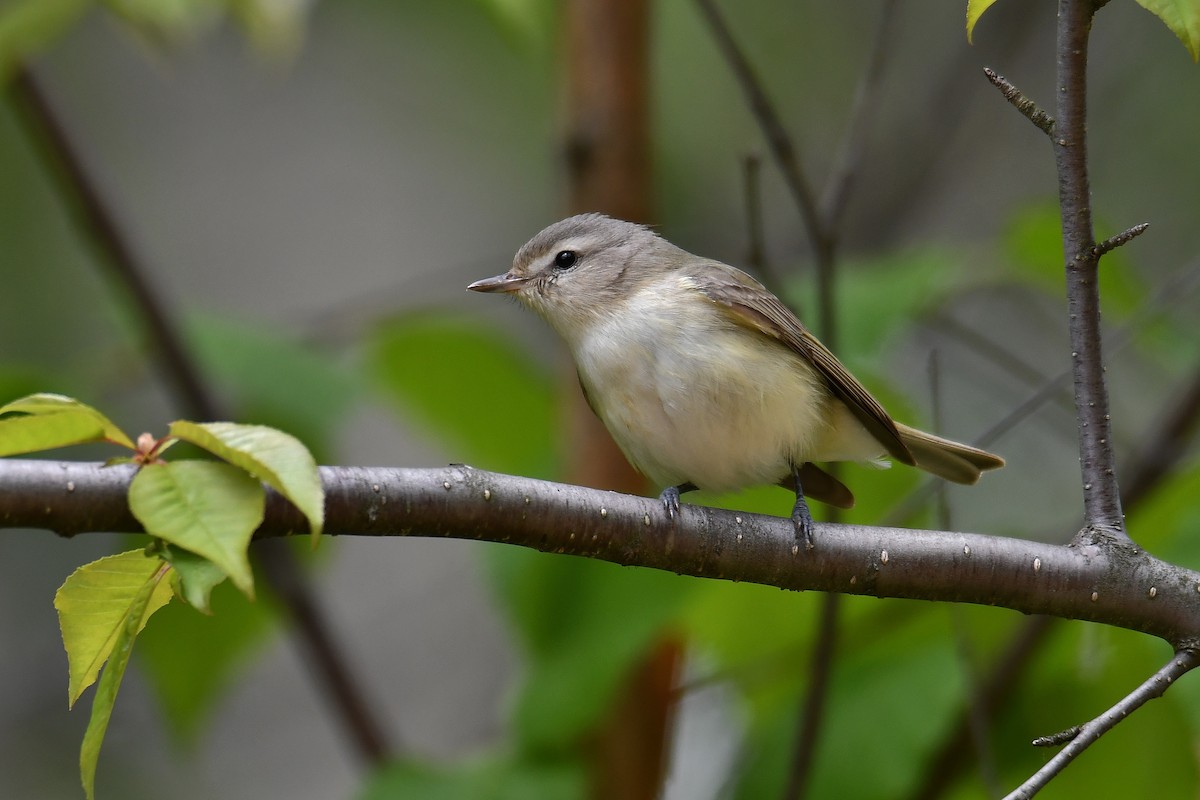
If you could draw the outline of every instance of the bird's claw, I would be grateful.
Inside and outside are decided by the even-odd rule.
[[[678,516],[680,509],[680,498],[681,494],[679,488],[675,486],[670,486],[662,491],[659,498],[669,519],[673,521]]]

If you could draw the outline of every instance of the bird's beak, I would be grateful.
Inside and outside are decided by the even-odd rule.
[[[495,293],[511,293],[519,290],[527,283],[529,279],[510,272],[477,281],[469,285],[467,289],[473,291]]]

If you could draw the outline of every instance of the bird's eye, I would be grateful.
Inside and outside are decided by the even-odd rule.
[[[554,259],[554,268],[561,270],[565,270],[575,265],[577,261],[577,254],[573,251],[565,250],[557,253]]]

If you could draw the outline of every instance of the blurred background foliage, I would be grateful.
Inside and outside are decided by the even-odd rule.
[[[70,220],[71,208],[18,83],[30,68],[82,154],[104,200],[134,244],[208,379],[241,421],[276,425],[304,439],[324,463],[430,466],[451,461],[554,480],[572,454],[562,410],[575,382],[551,334],[514,308],[461,291],[470,280],[501,272],[524,239],[564,213],[563,68],[562,6],[549,0],[307,3],[299,0],[9,0],[0,5],[0,322],[0,402],[32,391],[61,391],[98,406],[129,431],[159,431],[180,412],[143,345],[139,310]],[[311,573],[348,658],[393,737],[395,766],[365,775],[311,683],[268,592],[254,605],[222,585],[210,619],[174,604],[143,635],[100,762],[99,791],[109,797],[172,797],[564,798],[596,796],[586,754],[594,731],[617,704],[630,669],[663,641],[683,642],[664,797],[780,797],[786,782],[815,631],[817,597],[468,542],[325,540]],[[1053,96],[1053,4],[1008,0],[987,13],[966,45],[961,5],[901,4],[886,44],[886,69],[840,243],[840,354],[900,418],[970,440],[1004,418],[1068,365],[1053,162],[1043,140],[981,77],[986,63],[1047,104]],[[995,679],[1009,689],[995,710],[982,709],[984,688],[1027,621],[994,609],[846,598],[810,797],[988,797],[1018,782],[1047,758],[1027,741],[1087,719],[1138,683],[1168,655],[1165,644],[1122,631],[1062,622],[1045,624],[1026,657]],[[1196,331],[1200,165],[1190,133],[1200,121],[1200,84],[1186,52],[1154,18],[1130,2],[1110,2],[1096,19],[1091,93],[1093,189],[1101,237],[1147,219],[1152,232],[1102,262],[1116,435],[1127,464],[1200,368]],[[691,1],[653,2],[651,93],[654,217],[666,237],[695,252],[744,265],[748,246],[741,160],[764,149],[755,125]],[[51,607],[52,592],[73,567],[119,546],[110,536],[59,540],[40,531],[0,536],[0,797],[77,797],[76,749],[87,719],[64,709],[65,668]],[[860,503],[848,517],[1064,541],[1077,526],[1080,502],[1069,385],[992,445],[1011,465],[972,489],[948,488],[944,523],[930,501],[900,506],[924,481],[911,469],[845,471]],[[828,173],[871,41],[880,4],[756,1],[727,4],[731,24],[785,118],[811,175]],[[1200,734],[1200,686],[1192,676],[1118,728],[1051,785],[1044,796],[1196,796]],[[1196,568],[1200,468],[1193,449],[1127,512],[1133,537],[1157,555]],[[801,315],[815,306],[807,240],[779,176],[763,168],[766,258]],[[791,495],[766,489],[701,501],[784,515]],[[937,351],[941,415],[932,419],[928,363]],[[966,745],[951,772],[936,757],[954,744]]]

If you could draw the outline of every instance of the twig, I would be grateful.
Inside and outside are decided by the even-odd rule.
[[[1122,327],[1110,336],[1110,351],[1117,353],[1131,342],[1135,333],[1162,310],[1191,296],[1200,282],[1200,260],[1175,274],[1139,306]],[[1047,380],[1028,397],[972,441],[975,446],[987,448],[1013,429],[1062,391],[1072,377],[1072,369],[1068,368]],[[937,479],[929,478],[882,516],[881,524],[901,524],[926,502],[938,483]]]
[[[829,685],[836,648],[841,606],[840,594],[826,593],[820,599],[817,633],[809,668],[809,684],[798,717],[797,734],[791,757],[788,780],[783,797],[787,800],[798,800],[806,795],[810,782],[813,762],[816,754],[828,699]]]
[[[986,76],[1001,92],[1006,99],[1031,122],[1049,136],[1053,137],[1055,133],[1055,120],[1039,107],[1033,100],[1029,98],[1008,80],[990,68],[985,67],[984,72]]]
[[[821,217],[827,230],[835,231],[839,228],[857,173],[861,166],[862,153],[872,116],[878,105],[876,99],[881,89],[884,63],[895,17],[896,0],[884,0],[881,6],[876,33],[863,74],[857,87],[846,130],[841,147],[822,194],[820,206]]]
[[[1103,255],[1125,244],[1145,232],[1149,228],[1149,223],[1140,223],[1118,234],[1103,241],[1092,248],[1091,254],[1094,258],[1099,259]]]
[[[802,217],[815,251],[824,252],[828,246],[825,238],[827,233],[812,189],[803,173],[790,138],[777,112],[764,91],[761,83],[745,55],[736,43],[726,22],[712,0],[695,0],[712,31],[717,44],[742,89],[753,115],[758,122],[777,165]]]
[[[761,173],[761,158],[755,154],[748,154],[742,160],[743,189],[746,217],[747,239],[746,264],[760,279],[763,284],[775,294],[782,297],[785,293],[785,288],[780,277],[767,261],[762,208]],[[800,311],[793,302],[789,304],[793,311],[800,316]]]
[[[1130,714],[1152,699],[1162,696],[1172,682],[1200,664],[1200,658],[1195,650],[1181,650],[1163,667],[1131,693],[1098,717],[1081,726],[1069,742],[1060,752],[1023,784],[1007,796],[1004,800],[1027,800],[1032,797],[1083,751]]]
[[[146,268],[82,158],[67,129],[30,67],[17,72],[15,86],[28,111],[27,124],[44,134],[44,154],[48,168],[60,174],[62,195],[71,207],[78,229],[94,243],[102,260],[133,297],[134,304],[147,329],[148,350],[157,355],[180,406],[196,420],[215,420],[229,417],[207,387],[162,297],[154,291]],[[311,673],[322,690],[329,696],[358,755],[369,765],[382,764],[390,755],[381,727],[333,639],[332,632],[294,556],[284,548],[273,548],[259,557],[272,588],[277,590],[314,659],[319,668]]]
[[[982,681],[974,701],[963,710],[942,741],[942,745],[925,765],[924,778],[910,797],[914,800],[933,800],[944,795],[953,785],[955,780],[968,766],[972,736],[973,714],[989,717],[1001,709],[1015,690],[1026,669],[1049,636],[1058,620],[1048,616],[1036,616],[1024,622],[994,662],[986,678]]]

